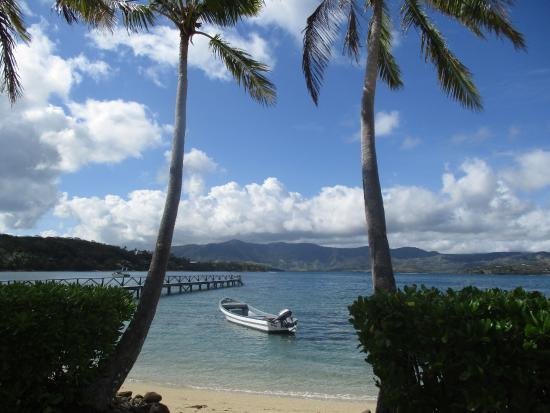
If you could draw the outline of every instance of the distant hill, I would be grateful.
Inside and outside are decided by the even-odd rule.
[[[111,271],[126,267],[130,271],[147,271],[151,258],[151,252],[143,250],[129,250],[115,246],[73,238],[49,237],[18,237],[4,234],[0,234],[0,271],[92,271],[96,270]],[[251,263],[225,262],[192,262],[188,259],[171,255],[168,265],[168,270],[197,271],[261,271],[270,270],[269,266]]]
[[[257,263],[288,271],[365,271],[370,269],[369,251],[368,247],[346,248],[325,247],[309,243],[284,243],[280,242],[264,244],[249,243],[237,240],[201,245],[194,244],[172,247],[172,253],[177,256],[199,261],[236,261]],[[519,252],[503,252],[472,254],[442,254],[411,247],[392,249],[391,252],[396,272],[494,273],[505,274],[517,273],[526,274],[550,273],[550,253],[546,252],[531,253]]]

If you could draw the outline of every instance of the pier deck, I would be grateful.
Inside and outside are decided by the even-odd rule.
[[[166,295],[188,293],[196,291],[204,291],[212,289],[235,287],[242,286],[243,283],[240,275],[226,274],[228,275],[174,275],[166,276],[164,282],[163,291]],[[9,284],[13,283],[32,284],[38,282],[55,282],[61,284],[72,284],[120,287],[130,291],[139,299],[146,277],[131,276],[119,277],[107,276],[109,277],[89,277],[67,278],[36,280],[10,280],[0,281],[0,284]]]

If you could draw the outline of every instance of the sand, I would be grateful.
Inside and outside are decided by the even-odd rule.
[[[214,412],[253,413],[360,413],[368,409],[375,412],[375,401],[362,402],[310,399],[261,395],[255,394],[186,388],[171,387],[148,383],[130,381],[125,383],[121,390],[130,390],[135,394],[143,394],[149,391],[154,391],[162,395],[162,402],[168,406],[171,413],[191,413],[195,412],[206,413]]]

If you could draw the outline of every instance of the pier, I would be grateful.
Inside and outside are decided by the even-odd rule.
[[[163,291],[166,295],[188,293],[199,291],[205,291],[213,289],[225,288],[242,286],[243,283],[240,275],[227,274],[225,275],[174,275],[166,276],[163,285]],[[10,284],[14,283],[29,284],[33,284],[37,282],[54,282],[60,284],[70,284],[119,287],[127,290],[133,293],[136,298],[140,297],[143,286],[147,277],[125,276],[115,277],[111,276],[105,277],[89,277],[67,278],[36,280],[14,280],[0,281],[0,284]]]

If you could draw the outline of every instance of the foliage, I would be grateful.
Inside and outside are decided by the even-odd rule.
[[[112,288],[44,283],[27,285],[17,284],[0,285],[0,395],[3,411],[16,412],[51,412],[60,411],[75,403],[83,386],[96,377],[104,362],[112,352],[126,321],[132,316],[134,304],[131,294],[121,288]]]
[[[519,288],[512,291],[494,289],[483,291],[470,286],[460,291],[443,291],[413,286],[393,294],[380,292],[368,297],[361,297],[350,307],[351,321],[356,330],[367,361],[371,364],[387,399],[388,406],[398,408],[400,412],[521,412],[550,412],[550,300],[539,292],[527,292]]]
[[[111,271],[124,267],[131,271],[147,271],[152,255],[150,251],[122,248],[115,246],[73,238],[49,237],[17,237],[4,234],[0,234],[0,271],[94,271],[98,270]],[[168,261],[168,270],[197,271],[267,271],[268,266],[257,264],[233,262],[192,262],[184,257],[176,257],[171,255]]]
[[[487,32],[509,40],[516,49],[525,49],[525,42],[522,34],[516,30],[510,22],[508,9],[515,0],[401,0],[401,22],[404,32],[414,28],[420,35],[421,52],[425,59],[434,65],[441,88],[451,98],[469,109],[482,110],[482,101],[468,68],[460,62],[448,47],[445,38],[438,30],[427,11],[436,11],[457,22],[466,28],[479,38],[485,39]],[[386,0],[369,0],[362,2],[355,0],[323,0],[309,17],[304,31],[302,67],[308,90],[315,104],[318,104],[319,94],[323,81],[324,73],[332,54],[333,44],[338,38],[337,33],[342,27],[342,22],[346,23],[343,44],[344,53],[357,61],[360,56],[362,34],[361,27],[368,27],[368,42],[372,36],[370,32],[374,19],[374,14],[367,23],[367,10],[380,3],[382,8],[381,30],[379,48],[378,72],[380,79],[392,89],[397,89],[403,86],[400,69],[393,54],[392,23]]]
[[[22,93],[22,88],[17,71],[17,66],[14,54],[14,50],[17,37],[25,42],[30,42],[30,35],[26,29],[23,18],[23,14],[17,0],[1,0],[0,5],[0,69],[2,72],[0,83],[0,93],[6,92],[12,105]]]

